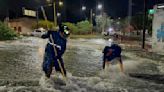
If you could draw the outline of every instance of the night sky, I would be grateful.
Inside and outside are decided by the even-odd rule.
[[[124,17],[126,17],[128,14],[128,0],[61,0],[64,2],[64,6],[62,8],[58,8],[57,11],[62,13],[62,21],[66,21],[75,22],[85,19],[87,17],[89,17],[89,10],[92,9],[94,13],[99,14],[99,11],[96,10],[96,6],[98,3],[102,3],[104,7],[103,11],[113,18]],[[15,18],[22,17],[22,7],[28,8],[29,9],[33,9],[35,10],[37,6],[44,5],[46,4],[46,0],[0,0],[0,18],[3,19],[4,17],[9,15],[11,19],[12,18]],[[144,0],[133,0],[133,15],[135,15],[143,12],[143,4]],[[164,3],[164,0],[147,0],[147,5],[148,8],[152,8],[155,4],[160,3]],[[53,12],[52,7],[48,7],[50,8],[46,8],[47,13],[48,17],[49,20],[53,20],[53,14],[49,14]],[[83,4],[84,5],[88,8],[87,9],[84,13],[80,10]],[[41,13],[40,12],[40,17],[42,17]],[[55,0],[57,1],[59,0]]]

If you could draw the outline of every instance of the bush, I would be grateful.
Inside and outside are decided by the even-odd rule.
[[[47,26],[49,28],[53,28],[54,26],[53,22],[42,20],[41,19],[38,23],[38,27],[40,28],[41,27],[45,29],[47,29]],[[36,29],[37,28],[37,24],[33,24],[33,28]]]
[[[72,23],[68,22],[64,23],[63,24],[67,26],[68,26],[68,27],[71,31],[72,34],[78,34],[78,29],[76,25]]]
[[[78,24],[70,23],[71,22],[62,23],[67,26],[68,26],[71,31],[72,34],[87,34],[91,33],[93,28],[92,24],[88,23],[90,22],[86,20],[87,21],[83,21],[76,23]]]
[[[15,38],[16,36],[17,38],[16,32],[8,27],[8,26],[1,22],[0,23],[0,40],[11,40]]]
[[[77,26],[79,30],[79,34],[87,34],[91,33],[93,28],[92,24],[88,23],[90,22],[86,20],[87,21],[82,21],[77,23]]]

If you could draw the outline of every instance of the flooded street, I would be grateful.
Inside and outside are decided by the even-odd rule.
[[[120,72],[118,65],[114,64],[104,71],[102,69],[101,61],[102,55],[102,50],[106,42],[104,39],[88,39],[90,40],[82,39],[69,39],[68,46],[66,52],[64,56],[65,65],[68,72],[68,79],[69,83],[65,86],[66,85],[60,85],[53,83],[54,79],[53,76],[50,80],[46,80],[42,71],[41,66],[43,58],[44,50],[47,41],[39,38],[29,37],[18,40],[14,41],[0,42],[0,92],[164,92],[164,62],[158,60],[158,61],[153,60],[145,58],[138,57],[134,52],[124,50],[122,54],[123,55],[123,59],[125,71],[124,74]]]

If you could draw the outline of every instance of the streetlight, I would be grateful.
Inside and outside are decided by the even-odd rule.
[[[61,1],[59,1],[59,6],[63,6],[63,2]]]
[[[103,8],[102,4],[98,4],[97,8],[99,9],[97,10],[101,10]]]
[[[58,12],[57,15],[57,17],[60,17],[61,15],[62,14]]]
[[[147,0],[144,0],[144,14],[143,21],[144,19],[143,24],[143,34],[142,45],[142,49],[145,49],[145,34],[146,30],[147,18]]]
[[[86,10],[86,6],[82,6],[82,11],[85,11]]]
[[[91,8],[90,11],[90,23],[92,23],[93,16],[95,16],[95,14],[93,14],[93,10]],[[86,6],[82,6],[82,11],[85,11],[86,10]]]
[[[95,13],[93,13],[92,16],[95,16]]]

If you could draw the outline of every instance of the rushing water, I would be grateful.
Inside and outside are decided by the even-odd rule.
[[[24,38],[20,40],[3,42],[0,42],[0,92],[164,92],[164,63],[161,61],[156,61],[144,58],[138,57],[135,53],[123,51],[123,57],[125,72],[121,73],[117,64],[110,65],[105,71],[102,70],[101,65],[102,50],[106,42],[105,40],[101,39],[92,39],[88,40],[84,39],[74,39],[69,40],[68,47],[66,52],[64,56],[65,65],[68,72],[68,75],[66,85],[63,85],[62,76],[58,74],[53,73],[51,79],[47,79],[43,76],[43,72],[41,71],[41,67],[46,40],[38,38],[28,37],[30,38]],[[57,76],[56,78],[57,74],[59,78]]]

